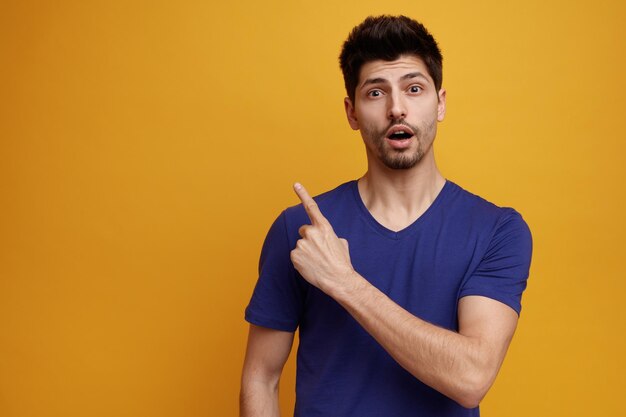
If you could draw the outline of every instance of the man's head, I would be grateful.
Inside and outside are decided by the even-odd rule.
[[[343,73],[346,90],[349,98],[354,103],[355,90],[359,82],[360,70],[365,63],[378,60],[393,61],[403,55],[412,55],[421,59],[427,67],[430,76],[433,80],[437,91],[442,87],[442,55],[435,40],[422,24],[405,16],[390,16],[384,15],[375,17],[371,16],[353,29],[344,44],[340,56],[340,65]]]
[[[367,151],[369,167],[382,166],[395,170],[404,170],[419,166],[434,166],[434,156],[432,146],[437,130],[437,125],[445,116],[445,91],[442,87],[442,57],[435,40],[420,23],[406,17],[381,16],[368,18],[353,30],[344,44],[340,58],[348,96],[344,101],[348,121],[353,130],[360,130]]]

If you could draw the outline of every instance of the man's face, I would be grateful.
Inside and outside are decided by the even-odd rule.
[[[426,66],[420,58],[410,55],[405,55],[394,61],[384,61],[380,60],[367,62],[361,68],[359,80],[355,93],[354,104],[346,97],[345,105],[349,123],[353,129],[360,130],[369,156],[375,158],[391,169],[409,169],[418,164],[423,157],[431,151],[437,128],[437,122],[443,120],[445,113],[445,90],[437,91],[433,81],[429,74]]]

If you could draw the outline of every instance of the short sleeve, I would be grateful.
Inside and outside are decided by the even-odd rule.
[[[458,298],[471,295],[479,295],[497,300],[513,308],[519,316],[521,309],[521,298],[527,284],[532,252],[532,239],[530,231],[522,216],[513,209],[504,209],[504,213],[499,218],[485,254],[475,270],[463,284]]]
[[[304,293],[290,258],[291,249],[286,228],[285,212],[282,212],[272,225],[265,239],[261,253],[259,265],[259,277],[252,295],[250,302],[245,311],[245,318],[249,323],[278,330],[293,332],[298,326],[302,312]]]

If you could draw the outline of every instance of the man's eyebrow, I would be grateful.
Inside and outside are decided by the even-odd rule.
[[[415,78],[422,78],[428,81],[428,77],[422,73],[418,71],[410,73],[409,73],[401,77],[401,80],[403,80]]]
[[[361,88],[368,85],[377,84],[387,84],[390,82],[384,78],[379,77],[377,78],[373,78],[367,79],[362,83]],[[420,71],[416,71],[404,75],[399,79],[404,80],[416,78],[422,78],[428,82],[428,78]]]
[[[367,79],[362,83],[361,87],[363,87],[367,85],[376,84],[385,84],[390,82],[386,79],[382,78],[369,78],[371,79]]]

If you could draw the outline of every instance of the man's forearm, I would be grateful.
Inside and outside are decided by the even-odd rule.
[[[251,324],[249,329],[248,344],[242,375],[240,398],[240,417],[276,417],[280,416],[278,396],[278,389],[283,367],[289,355],[293,341],[294,333],[256,326]]]
[[[493,347],[477,338],[465,336],[458,333],[435,326],[416,317],[398,305],[356,273],[350,285],[325,290],[329,295],[337,300],[385,349],[396,361],[418,379],[468,408],[476,407],[493,382],[504,355],[492,351]]]
[[[278,397],[278,382],[274,383],[269,383],[261,381],[243,380],[240,395],[240,417],[279,417],[280,413]]]

